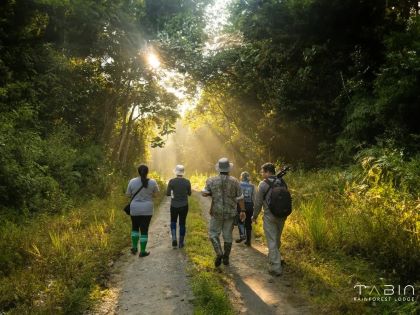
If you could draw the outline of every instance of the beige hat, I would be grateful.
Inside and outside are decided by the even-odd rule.
[[[175,175],[179,176],[180,175],[184,175],[185,171],[185,169],[183,165],[176,165],[175,169],[174,170]]]
[[[230,171],[233,167],[233,163],[229,162],[228,158],[220,158],[218,162],[215,167],[218,172],[230,172]]]

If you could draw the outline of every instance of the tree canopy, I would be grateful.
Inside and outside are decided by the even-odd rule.
[[[72,196],[80,192],[101,193],[106,191],[106,175],[113,169],[131,172],[133,164],[147,158],[149,144],[162,145],[162,137],[172,131],[172,127],[178,116],[176,96],[162,86],[159,76],[147,60],[151,54],[161,55],[166,68],[188,72],[198,55],[195,48],[203,43],[204,37],[201,19],[204,3],[190,0],[168,1],[68,1],[36,0],[30,1],[4,1],[0,6],[0,135],[0,205],[22,210],[59,209]]]
[[[334,1],[314,0],[256,1],[233,1],[230,7],[231,23],[226,29],[225,37],[235,39],[225,41],[221,47],[205,59],[202,71],[203,95],[192,120],[199,118],[207,122],[232,145],[239,147],[244,161],[259,159],[280,160],[291,163],[301,163],[307,166],[339,165],[351,162],[355,153],[364,148],[381,143],[390,143],[410,155],[417,154],[420,130],[415,117],[420,115],[419,46],[419,9],[417,1]]]
[[[224,149],[232,154],[238,165],[254,167],[266,160],[289,162],[307,167],[349,164],[358,151],[375,145],[390,146],[402,151],[406,158],[419,153],[419,70],[420,30],[418,1],[408,1],[240,0],[229,1],[229,22],[219,31],[206,32],[206,10],[212,2],[203,0],[115,1],[71,1],[34,0],[30,1],[2,1],[0,15],[0,206],[22,210],[57,209],[81,192],[98,194],[106,192],[110,173],[119,172],[130,173],[135,164],[148,159],[150,147],[163,146],[168,135],[173,132],[181,101],[174,90],[181,89],[184,96],[198,102],[187,118],[192,126],[206,126]],[[176,86],[168,89],[165,79]]]

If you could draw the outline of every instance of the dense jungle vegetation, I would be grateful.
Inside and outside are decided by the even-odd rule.
[[[90,304],[78,298],[91,291],[96,274],[89,271],[76,283],[71,281],[75,270],[49,270],[50,259],[67,260],[65,241],[71,246],[69,235],[41,232],[45,224],[68,227],[62,218],[72,218],[73,229],[79,229],[80,220],[72,209],[90,209],[84,204],[118,195],[139,162],[151,160],[151,148],[163,147],[170,134],[179,143],[174,156],[192,172],[212,172],[219,152],[225,152],[236,165],[235,172],[246,169],[256,178],[261,164],[267,161],[292,165],[294,170],[288,175],[296,206],[286,238],[290,244],[314,252],[340,252],[346,257],[359,257],[370,262],[396,283],[418,284],[420,264],[420,9],[418,0],[236,0],[228,1],[228,20],[215,30],[209,29],[207,7],[215,1],[197,0],[7,0],[0,3],[0,294],[0,311],[21,311],[33,306],[48,312],[80,312]],[[32,265],[50,281],[36,280],[12,295],[9,290],[29,274]],[[113,235],[114,213],[102,213],[103,222],[87,229]],[[179,105],[186,101],[192,104],[182,121],[190,130],[188,134],[176,134],[176,123],[181,117]],[[114,255],[123,245],[122,239],[115,237],[108,255]],[[52,300],[45,299],[49,291],[65,293]],[[395,310],[415,312],[416,306],[403,305]],[[67,275],[60,281],[50,280],[54,272]],[[49,245],[55,248],[56,256],[47,255]],[[87,288],[79,292],[70,292],[71,286]],[[98,242],[90,250],[109,247]],[[116,196],[110,203],[123,202]],[[90,207],[99,211],[99,204]]]

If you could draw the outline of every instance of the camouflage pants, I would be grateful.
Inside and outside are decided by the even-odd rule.
[[[234,223],[234,217],[230,218],[217,218],[212,216],[210,220],[209,233],[209,237],[212,243],[214,248],[217,255],[222,255],[223,253],[219,237],[221,233],[223,236],[224,243],[232,243],[232,234]]]

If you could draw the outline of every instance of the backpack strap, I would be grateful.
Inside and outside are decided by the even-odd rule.
[[[271,182],[267,179],[266,179],[263,181],[269,185],[269,188],[265,193],[263,197],[263,201],[265,201],[269,191],[272,190],[272,189],[274,185],[274,181],[272,185]]]
[[[136,195],[142,190],[144,186],[142,185],[134,194],[131,198],[130,203],[131,203]]]

